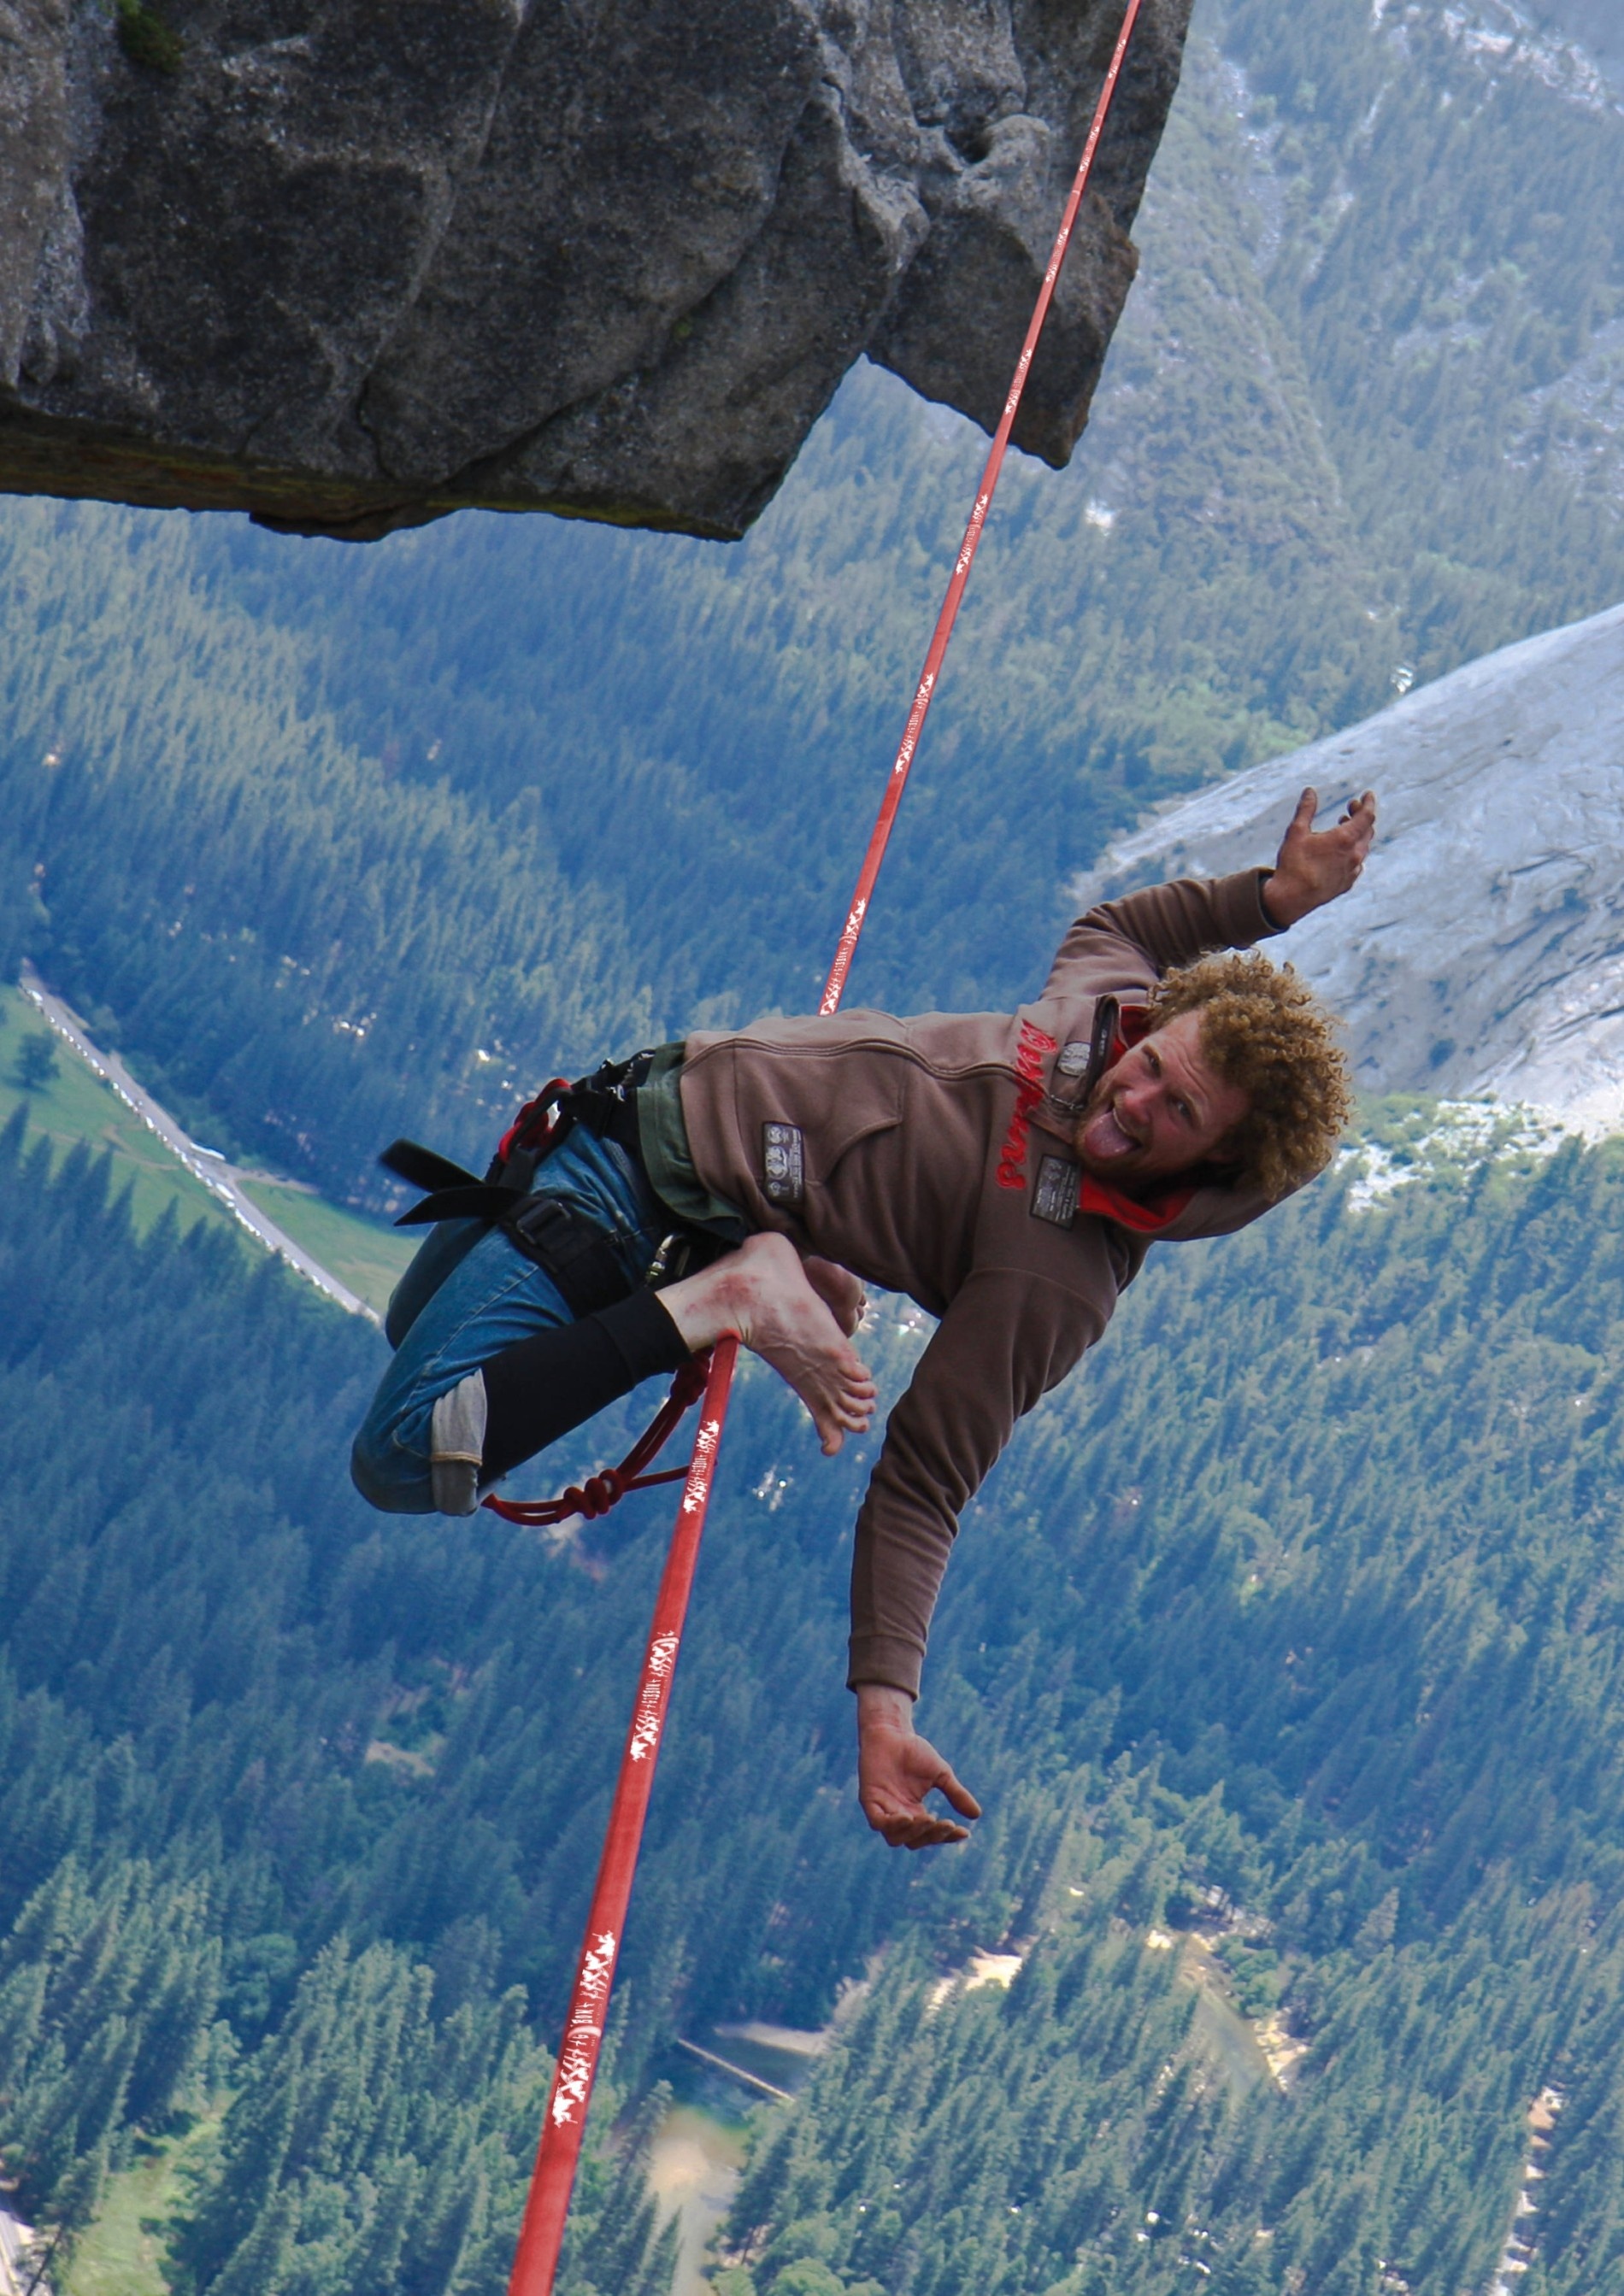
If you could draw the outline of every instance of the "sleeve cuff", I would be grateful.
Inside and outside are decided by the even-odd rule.
[[[915,1701],[919,1696],[923,1652],[913,1644],[887,1635],[854,1635],[850,1637],[848,1688],[854,1691],[863,1684],[876,1684],[898,1689]]]
[[[1263,898],[1263,887],[1273,872],[1270,867],[1265,866],[1242,872],[1219,882],[1220,914],[1228,946],[1246,948],[1260,939],[1276,937],[1287,930],[1272,918]]]

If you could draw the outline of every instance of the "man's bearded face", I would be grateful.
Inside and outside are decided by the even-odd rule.
[[[1245,1092],[1225,1080],[1210,1063],[1202,1046],[1199,1013],[1183,1013],[1134,1046],[1101,1078],[1079,1118],[1074,1139],[1079,1162],[1091,1177],[1128,1188],[1175,1177],[1206,1161],[1247,1114],[1251,1103]]]

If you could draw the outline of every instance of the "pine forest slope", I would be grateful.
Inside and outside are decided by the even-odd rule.
[[[373,1144],[406,1128],[472,1155],[514,1087],[545,1070],[748,1005],[804,1004],[820,974],[980,458],[980,434],[870,370],[853,377],[759,527],[735,549],[545,522],[471,518],[359,553],[282,542],[235,524],[13,503],[4,516],[4,868],[16,940],[195,1123],[349,1196],[368,1191]],[[892,1005],[987,1004],[1021,993],[1044,960],[1070,876],[1146,804],[1376,709],[1398,668],[1426,680],[1488,649],[1624,595],[1617,398],[1624,118],[1464,34],[1458,11],[1243,0],[1201,28],[1143,217],[1144,258],[1084,451],[1064,476],[1018,463],[994,519],[855,993]]]

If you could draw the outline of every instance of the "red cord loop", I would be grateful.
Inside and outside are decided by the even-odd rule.
[[[631,1491],[681,1479],[687,1470],[680,1468],[647,1474],[644,1470],[665,1445],[692,1406],[704,1394],[712,1357],[707,1350],[691,1358],[676,1374],[670,1391],[653,1421],[619,1466],[603,1469],[583,1484],[570,1486],[556,1499],[537,1502],[510,1501],[490,1495],[481,1504],[507,1521],[528,1527],[553,1527],[577,1517],[591,1521],[603,1517]]]
[[[684,1412],[702,1397],[708,1382],[711,1360],[710,1349],[707,1349],[692,1357],[676,1374],[667,1407],[674,1406]]]

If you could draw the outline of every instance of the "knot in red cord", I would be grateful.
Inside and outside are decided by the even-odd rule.
[[[564,1504],[571,1513],[593,1521],[605,1514],[624,1496],[628,1481],[620,1469],[609,1468],[588,1479],[585,1486],[570,1486],[562,1495]]]

